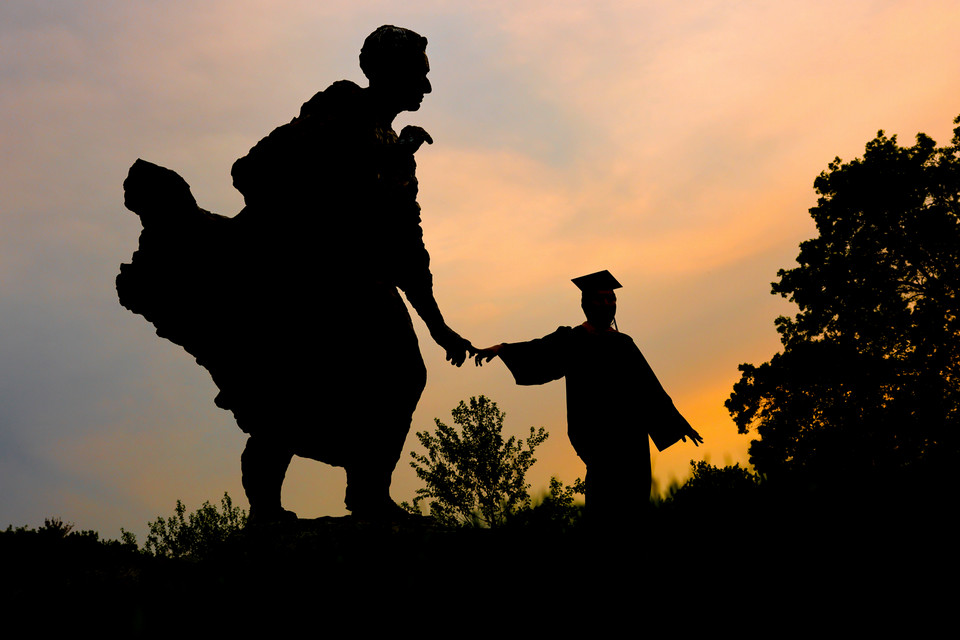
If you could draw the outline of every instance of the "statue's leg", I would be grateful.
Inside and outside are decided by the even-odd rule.
[[[404,443],[412,421],[412,410],[402,415],[387,416],[382,414],[376,419],[381,420],[376,431],[380,434],[379,441],[371,442],[366,450],[359,459],[345,465],[347,480],[345,503],[347,507],[355,516],[376,519],[400,517],[406,513],[391,499],[390,490],[393,472],[402,453]]]
[[[355,516],[382,519],[388,519],[409,516],[391,499],[390,488],[393,472],[402,454],[407,435],[410,429],[413,414],[426,383],[426,370],[414,341],[414,349],[407,363],[408,368],[380,397],[376,408],[370,413],[371,427],[368,431],[370,437],[363,450],[358,452],[356,459],[345,465],[347,475],[346,506]]]
[[[390,496],[390,488],[393,468],[388,470],[370,460],[359,464],[352,464],[346,467],[347,483],[345,502],[346,506],[355,516],[364,517],[371,517],[388,516],[397,508]]]
[[[290,449],[263,437],[250,436],[241,457],[242,483],[250,505],[250,523],[258,523],[296,519],[296,514],[283,508],[281,504],[281,489],[286,472],[293,455]]]

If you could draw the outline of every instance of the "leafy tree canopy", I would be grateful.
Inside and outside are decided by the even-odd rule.
[[[419,502],[429,501],[431,515],[441,524],[449,526],[472,524],[488,527],[502,527],[513,514],[530,508],[529,484],[525,482],[525,474],[535,462],[534,450],[549,437],[543,426],[536,430],[531,426],[527,441],[513,437],[505,440],[503,434],[504,414],[495,403],[484,396],[470,398],[469,405],[462,401],[452,412],[454,427],[449,426],[436,419],[436,433],[417,432],[417,436],[426,451],[426,455],[411,452],[413,469],[427,485],[417,491],[412,510],[419,513]]]
[[[867,144],[863,158],[846,163],[837,158],[813,182],[819,201],[810,211],[820,235],[801,244],[796,269],[780,270],[773,291],[799,306],[796,316],[775,320],[784,350],[762,365],[741,364],[742,375],[726,405],[742,434],[753,430],[761,437],[750,446],[751,462],[759,472],[773,476],[802,471],[833,474],[918,468],[918,462],[937,463],[958,452],[956,431],[960,401],[958,374],[960,325],[957,320],[957,294],[960,278],[960,126],[948,147],[939,147],[922,132],[913,146],[903,147],[882,131]]]

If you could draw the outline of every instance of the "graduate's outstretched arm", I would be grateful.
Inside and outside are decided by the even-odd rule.
[[[685,443],[688,437],[689,437],[695,446],[699,446],[699,444],[703,442],[703,439],[697,431],[692,428],[688,423],[686,426],[686,431],[681,438]]]

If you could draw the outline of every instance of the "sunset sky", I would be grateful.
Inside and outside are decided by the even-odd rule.
[[[230,166],[271,129],[291,119],[305,100],[339,78],[365,84],[356,59],[364,37],[382,23],[408,27],[427,37],[433,89],[418,112],[401,115],[395,125],[423,125],[436,141],[417,153],[425,240],[431,256],[437,298],[449,324],[477,346],[534,338],[583,320],[572,277],[607,268],[620,280],[618,323],[637,342],[680,410],[707,441],[699,449],[683,442],[652,458],[658,484],[685,479],[691,458],[719,464],[746,463],[749,437],[740,436],[723,406],[743,362],[766,362],[780,347],[772,320],[795,309],[769,292],[778,269],[794,266],[799,243],[812,236],[813,180],[835,156],[852,160],[880,128],[909,144],[919,130],[946,144],[960,108],[960,3],[949,1],[788,0],[655,2],[487,1],[472,8],[454,1],[30,1],[0,3],[0,297],[2,304],[0,351],[0,525],[39,525],[52,515],[115,538],[122,527],[143,535],[148,520],[171,513],[178,497],[191,509],[228,491],[244,507],[238,460],[246,438],[228,413],[214,407],[211,377],[179,347],[157,337],[152,326],[118,304],[113,279],[137,247],[140,220],[123,207],[122,181],[137,157],[174,169],[188,181],[201,207],[229,216],[240,210],[243,198],[231,185]],[[510,435],[543,425],[551,434],[528,478],[537,494],[554,474],[569,484],[585,470],[566,439],[563,383],[518,388],[501,362],[453,369],[416,319],[429,379],[406,446],[437,417],[446,422],[458,401],[484,393],[505,411]],[[343,470],[297,458],[285,484],[284,501],[303,518],[343,514]],[[395,475],[393,498],[410,501],[419,485],[405,453]],[[309,362],[320,383],[327,370]]]

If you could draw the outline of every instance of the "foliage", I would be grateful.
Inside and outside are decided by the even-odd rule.
[[[227,539],[230,535],[246,526],[247,513],[240,508],[233,506],[230,496],[225,492],[220,504],[221,510],[207,501],[196,511],[186,516],[186,508],[180,500],[177,501],[174,515],[168,518],[159,517],[155,521],[148,523],[149,531],[143,550],[153,556],[173,558],[202,558],[211,548]]]
[[[564,530],[575,526],[579,523],[583,513],[583,502],[576,503],[574,496],[578,494],[583,496],[585,492],[585,486],[583,480],[577,478],[573,485],[566,485],[556,477],[551,477],[548,492],[532,505],[530,509],[524,512],[520,523],[526,526],[536,526],[554,530]]]
[[[429,501],[431,515],[440,523],[447,526],[471,525],[486,527],[503,526],[511,515],[530,507],[529,485],[525,481],[525,474],[534,463],[533,451],[549,437],[543,426],[537,431],[532,426],[526,442],[513,436],[504,441],[503,430],[504,415],[495,403],[484,396],[469,399],[469,406],[462,401],[452,412],[455,428],[435,419],[437,433],[417,432],[417,436],[427,455],[411,452],[413,468],[427,486],[417,490],[411,511],[419,513],[419,502]]]
[[[692,477],[681,486],[672,491],[667,501],[676,504],[681,504],[703,509],[717,509],[752,497],[763,482],[762,477],[736,464],[720,468],[701,460],[691,461]]]
[[[772,478],[805,471],[825,477],[911,469],[950,459],[958,450],[960,326],[956,315],[960,274],[960,127],[956,128],[951,146],[937,148],[933,140],[921,133],[912,147],[902,147],[881,131],[866,147],[863,158],[844,163],[837,157],[814,182],[819,201],[810,211],[820,235],[801,244],[796,268],[780,271],[771,291],[799,305],[795,317],[775,320],[784,350],[760,366],[741,364],[742,375],[726,405],[742,434],[753,430],[761,437],[750,446],[751,464]]]
[[[92,543],[100,543],[99,533],[92,530],[75,530],[75,524],[71,522],[66,522],[59,517],[53,517],[44,519],[44,524],[36,529],[24,525],[15,528],[10,524],[3,533],[15,536],[25,536],[38,538],[46,542],[53,542],[67,540],[75,543],[81,540]],[[106,540],[101,544],[116,544],[116,541]]]
[[[56,538],[65,538],[69,536],[75,527],[74,523],[66,522],[58,517],[44,519],[44,525],[37,530],[40,534]]]
[[[137,547],[137,540],[135,534],[121,527],[121,536],[120,541],[122,544],[131,545],[135,548]]]

